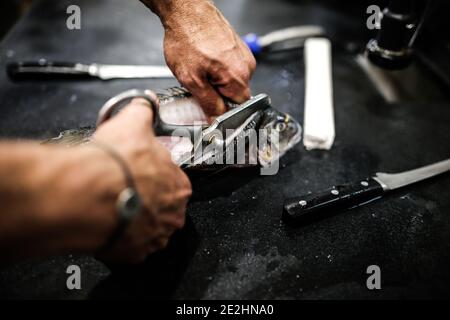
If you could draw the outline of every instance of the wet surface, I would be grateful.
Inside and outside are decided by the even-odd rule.
[[[328,29],[335,44],[333,72],[335,90],[336,142],[330,152],[305,151],[300,143],[282,159],[279,174],[262,178],[254,171],[229,172],[202,179],[196,186],[196,195],[188,209],[189,221],[185,229],[176,235],[167,250],[151,257],[142,265],[127,269],[108,268],[88,256],[68,256],[28,262],[3,268],[0,272],[0,296],[11,298],[66,298],[71,299],[115,297],[170,298],[406,298],[450,296],[450,174],[394,193],[369,205],[346,212],[315,224],[299,228],[288,227],[280,221],[284,199],[365,177],[377,171],[396,172],[435,162],[450,157],[450,105],[448,95],[422,67],[417,64],[404,82],[410,97],[394,105],[385,102],[355,61],[355,55],[343,49],[350,42],[363,43],[364,7],[356,18],[349,18],[350,10],[333,8],[337,2],[329,1],[312,5],[296,1],[224,1],[215,1],[240,34],[251,32],[264,33],[277,28],[306,23],[320,23]],[[158,20],[136,2],[119,0],[75,1],[44,0],[38,3],[30,14],[21,21],[0,46],[0,68],[9,60],[32,60],[41,58],[87,62],[146,64],[163,63],[162,46],[163,33]],[[85,82],[36,82],[12,83],[0,72],[0,136],[6,138],[50,138],[67,129],[93,125],[99,108],[110,96],[131,88],[166,88],[178,84],[170,80],[93,81]],[[265,92],[272,97],[273,105],[290,114],[302,123],[304,91],[304,69],[302,53],[293,51],[261,59],[252,83],[254,93]],[[70,32],[65,29],[65,9],[69,3],[81,5],[84,17],[82,30]],[[76,263],[82,268],[82,291],[66,290],[66,267]],[[382,274],[382,290],[374,292],[366,289],[366,267],[379,264]]]

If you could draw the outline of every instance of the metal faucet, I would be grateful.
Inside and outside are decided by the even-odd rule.
[[[367,56],[372,63],[385,69],[401,69],[405,68],[411,63],[413,50],[411,41],[414,37],[414,33],[416,29],[417,17],[415,10],[415,0],[391,0],[388,5],[383,11],[383,16],[381,22],[381,27],[376,38],[369,41],[366,47]]]

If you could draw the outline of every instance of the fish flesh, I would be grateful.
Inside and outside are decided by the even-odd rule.
[[[246,120],[237,130],[238,133],[230,147],[235,151],[240,142],[245,146],[245,161],[227,161],[230,156],[229,148],[225,149],[222,155],[224,161],[203,161],[199,163],[192,163],[184,168],[188,170],[215,170],[226,167],[268,166],[275,161],[279,160],[282,156],[300,141],[302,129],[299,123],[289,115],[281,112],[271,106],[263,111],[257,111]],[[194,97],[184,88],[176,87],[156,92],[160,103],[159,113],[162,120],[167,123],[181,125],[208,124],[208,117]],[[190,139],[186,137],[156,137],[170,152],[174,163],[180,163],[187,155],[192,154],[194,146]],[[94,126],[76,129],[66,130],[57,137],[49,140],[44,143],[56,143],[68,146],[88,144],[95,130]],[[266,133],[265,143],[250,143],[249,132],[262,131]],[[236,108],[237,104],[226,102],[228,109]],[[272,142],[273,136],[277,139],[276,143]]]

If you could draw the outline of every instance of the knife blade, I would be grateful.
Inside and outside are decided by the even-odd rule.
[[[51,62],[44,60],[40,60],[36,62],[12,62],[7,65],[7,71],[10,77],[15,80],[38,79],[59,79],[63,78],[68,79],[82,79],[97,78],[102,80],[121,79],[165,78],[174,78],[173,74],[167,66],[137,65],[122,65],[88,64],[65,62]]]
[[[115,79],[120,78],[124,79],[153,78],[174,78],[173,74],[168,67],[164,66],[141,66],[119,65],[105,65],[95,64],[91,66],[93,76],[94,75],[97,75],[100,79],[105,80]]]
[[[283,220],[291,224],[303,224],[315,221],[324,218],[333,214],[340,210],[356,207],[380,198],[386,193],[430,178],[446,172],[450,170],[450,158],[427,166],[407,171],[392,174],[379,172],[372,177],[355,182],[337,186],[321,192],[287,199],[284,204],[283,216]]]

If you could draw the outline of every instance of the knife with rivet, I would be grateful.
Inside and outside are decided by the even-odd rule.
[[[357,182],[336,186],[327,190],[317,193],[309,194],[304,196],[287,199],[284,204],[283,220],[292,224],[304,224],[324,218],[333,214],[340,210],[356,207],[382,197],[386,193],[418,182],[446,172],[450,170],[450,158],[433,164],[412,170],[394,174],[382,173],[378,173],[374,176]]]
[[[7,66],[7,71],[10,77],[15,80],[40,79],[84,79],[95,78],[103,80],[120,79],[166,78],[174,78],[173,74],[167,66],[141,65],[117,65],[95,64],[87,64],[67,62],[52,62],[42,59],[35,62],[10,62]]]

